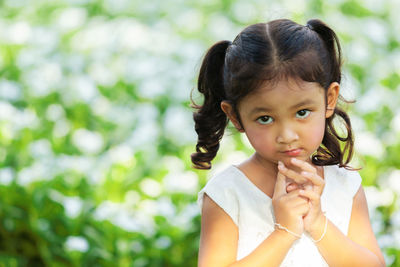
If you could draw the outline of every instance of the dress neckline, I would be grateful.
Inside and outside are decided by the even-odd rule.
[[[249,179],[244,172],[240,170],[238,166],[234,165],[232,165],[233,169],[234,169],[240,174],[239,176],[243,179],[241,180],[245,180],[245,183],[249,185],[250,187],[264,198],[266,198],[271,201],[273,200],[266,194]],[[325,181],[325,185],[321,195],[321,199],[323,194],[324,195],[327,183],[327,179],[328,175],[327,175],[329,167],[328,169],[327,166],[322,166],[323,168],[323,177]]]

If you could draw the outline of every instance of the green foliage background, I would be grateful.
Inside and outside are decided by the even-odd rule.
[[[383,249],[388,266],[400,266],[400,125],[400,19],[397,13],[400,3],[395,0],[369,1],[353,0],[270,0],[166,0],[141,1],[135,0],[65,0],[56,1],[0,0],[0,266],[196,266],[200,226],[199,210],[196,203],[197,193],[211,175],[228,163],[235,163],[250,155],[251,150],[244,137],[232,131],[225,137],[212,172],[194,171],[189,161],[196,141],[189,103],[190,91],[195,85],[201,58],[208,47],[222,39],[232,40],[246,25],[283,17],[290,18],[302,24],[312,18],[321,18],[337,32],[342,43],[345,60],[343,95],[358,102],[349,106],[356,136],[357,164],[364,168],[361,172],[369,204],[371,220],[380,245]]]

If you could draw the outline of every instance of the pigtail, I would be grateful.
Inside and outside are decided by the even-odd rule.
[[[329,73],[328,78],[324,83],[324,87],[327,88],[331,83],[337,81],[340,85],[341,79],[341,75],[342,55],[340,43],[338,38],[334,31],[323,22],[317,19],[312,19],[307,22],[307,27],[316,32],[324,43],[329,53],[331,64],[330,63],[331,69],[327,72]]]
[[[350,162],[353,155],[354,140],[349,116],[345,111],[338,107],[336,107],[332,116],[326,120],[326,127],[325,134],[323,138],[322,144],[318,149],[316,154],[311,157],[314,164],[322,166],[325,165],[339,165],[339,167],[344,167],[348,169],[353,169],[347,165]],[[340,85],[341,77],[341,68],[342,62],[341,49],[338,37],[333,30],[320,20],[316,19],[312,19],[307,22],[307,27],[317,33],[324,44],[328,52],[330,69],[326,70],[327,75],[323,86],[327,89],[332,82],[338,82]],[[334,118],[337,116],[341,117],[347,133],[346,138],[339,135],[334,126]],[[338,96],[345,102],[350,102],[342,98],[344,97]],[[345,145],[341,146],[341,141]]]
[[[225,92],[223,82],[223,73],[226,50],[232,42],[229,41],[220,41],[212,46],[208,51],[205,56],[200,69],[197,86],[199,91],[204,97],[204,101],[203,105],[197,105],[192,101],[192,105],[197,111],[192,115],[195,122],[195,130],[198,136],[196,148],[196,152],[191,155],[192,162],[197,169],[211,169],[211,160],[215,157],[218,150],[220,141],[223,135],[228,122],[228,118],[222,110],[220,106],[221,102],[225,99]]]

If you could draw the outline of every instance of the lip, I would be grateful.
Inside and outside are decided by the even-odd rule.
[[[295,148],[297,149],[293,149],[285,151],[283,153],[289,156],[296,156],[301,155],[299,154],[303,151],[302,150],[301,148]]]

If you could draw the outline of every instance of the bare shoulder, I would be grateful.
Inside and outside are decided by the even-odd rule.
[[[362,246],[365,247],[371,251],[384,263],[384,259],[381,251],[379,247],[371,226],[369,214],[367,201],[363,187],[362,188],[361,184],[358,190],[353,199],[353,203],[351,217],[349,225],[348,236],[350,239]]]
[[[198,266],[224,266],[228,265],[236,260],[238,236],[238,228],[229,215],[220,207],[206,194],[204,194],[202,208],[201,229],[200,242]]]

